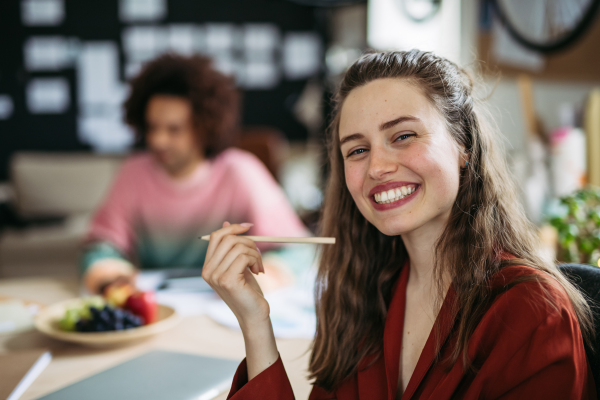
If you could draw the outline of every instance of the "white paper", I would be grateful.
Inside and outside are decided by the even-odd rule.
[[[167,7],[166,0],[120,0],[119,5],[119,14],[121,21],[125,22],[156,21],[160,20],[166,17],[167,13]]]
[[[127,87],[119,80],[119,57],[117,45],[113,42],[88,42],[82,46],[77,69],[78,97],[80,114],[78,120],[78,135],[81,141],[90,145],[95,151],[115,153],[123,152],[130,148],[134,141],[135,136],[131,130],[122,120],[122,105],[127,93]]]
[[[64,21],[65,13],[64,0],[21,0],[21,15],[22,21],[25,26],[54,26],[59,25]]]
[[[194,49],[195,53],[201,53],[199,54],[207,53],[206,34],[206,29],[204,25],[195,25],[194,28],[193,38],[194,44]]]
[[[186,316],[193,316],[205,314],[207,310],[214,302],[219,301],[217,295],[213,292],[184,292],[162,291],[158,291],[156,294],[157,302],[174,308],[179,315]]]
[[[240,69],[241,65],[234,59],[232,53],[228,52],[224,52],[212,55],[214,68],[224,74],[228,76],[240,76],[244,73]]]
[[[245,58],[254,61],[268,61],[272,60],[275,52],[279,48],[281,39],[279,30],[277,26],[273,24],[246,24],[243,29],[243,38]]]
[[[544,57],[539,53],[526,49],[513,39],[501,23],[496,20],[492,24],[492,56],[500,63],[506,65],[533,71],[539,71],[543,70],[545,63]]]
[[[136,62],[132,61],[127,63],[124,68],[124,75],[126,79],[130,79],[138,75],[141,71],[143,64],[142,62]]]
[[[211,54],[215,54],[230,51],[234,47],[234,43],[238,32],[233,24],[220,24],[210,23],[212,24],[207,24],[205,30],[207,51]]]
[[[25,67],[31,71],[45,70],[48,71],[56,71],[73,65],[74,42],[62,36],[37,36],[35,37],[30,37],[24,44]]]
[[[244,88],[254,90],[260,90],[271,89],[277,86],[280,80],[280,72],[278,66],[273,61],[259,62],[253,62],[251,61],[245,64],[243,75],[240,78],[240,83]]]
[[[266,294],[265,297],[270,306],[270,316],[274,333],[277,338],[305,338],[310,339],[314,338],[316,327],[316,317],[312,292],[293,288],[288,288]],[[223,325],[236,330],[240,330],[238,321],[233,313],[229,308],[226,303],[221,300],[215,300],[204,306],[207,315],[217,322]]]
[[[12,115],[14,108],[14,104],[11,96],[7,95],[0,95],[0,120],[4,120],[9,119]]]
[[[70,107],[70,100],[69,85],[67,80],[63,78],[37,78],[30,81],[27,86],[26,91],[27,105],[30,112],[34,114],[46,114],[63,113]]]
[[[84,115],[78,119],[78,135],[81,141],[90,145],[96,152],[105,153],[119,153],[127,151],[133,144],[135,138],[134,134],[128,126],[123,123],[121,118],[117,116],[105,115],[94,116],[92,115]]]
[[[289,79],[301,79],[309,77],[317,73],[321,65],[321,42],[318,34],[307,32],[293,32],[285,35],[283,47],[283,65],[285,76]]]
[[[170,51],[184,55],[192,55],[195,51],[194,39],[195,29],[193,25],[176,24],[168,27],[168,47]]]
[[[141,62],[145,62],[153,59],[168,49],[168,44],[169,38],[164,28],[153,26],[139,26],[124,29],[122,36],[124,51],[128,61]]]
[[[112,42],[88,42],[83,45],[79,56],[77,72],[78,96],[79,104],[83,106],[97,105],[101,106],[110,105],[114,105],[120,107],[124,99],[124,90],[122,85],[119,80],[119,57],[117,45]]]

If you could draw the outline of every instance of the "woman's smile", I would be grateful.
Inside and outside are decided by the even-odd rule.
[[[399,182],[392,182],[379,185],[372,189],[369,194],[369,198],[374,209],[378,211],[384,211],[399,207],[409,202],[417,196],[421,186],[415,183]]]

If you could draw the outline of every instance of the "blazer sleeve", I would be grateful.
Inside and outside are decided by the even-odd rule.
[[[254,378],[248,382],[248,377],[246,359],[242,361],[237,370],[234,377],[231,389],[227,398],[233,400],[295,400],[294,394],[282,361],[280,356],[277,361]],[[331,400],[336,399],[335,395],[324,390],[314,385],[308,400]]]
[[[491,317],[490,321],[484,321],[488,328],[479,332],[481,347],[491,349],[475,379],[481,384],[483,398],[508,400],[532,398],[564,400],[596,399],[592,376],[589,372],[582,336],[576,315],[568,297],[562,288],[552,284],[542,291],[541,284],[532,282],[519,284],[503,294],[501,299],[494,304],[487,315]],[[549,295],[554,297],[556,308],[550,305],[542,298]]]

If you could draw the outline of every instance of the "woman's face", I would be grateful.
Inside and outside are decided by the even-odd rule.
[[[346,185],[362,215],[383,233],[390,236],[407,234],[425,226],[423,233],[430,232],[430,227],[437,231],[446,226],[453,203],[458,195],[460,167],[465,165],[465,159],[459,147],[447,131],[443,117],[415,85],[403,79],[378,79],[351,91],[342,106],[339,127],[340,149],[344,161]]]

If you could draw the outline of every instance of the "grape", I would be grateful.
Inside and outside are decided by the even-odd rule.
[[[60,322],[61,329],[66,330],[82,332],[101,332],[128,329],[138,327],[144,325],[143,318],[132,313],[130,311],[108,305],[101,297],[93,297],[82,301],[78,307],[73,307],[67,310],[63,318]]]

